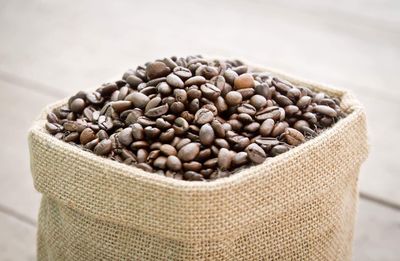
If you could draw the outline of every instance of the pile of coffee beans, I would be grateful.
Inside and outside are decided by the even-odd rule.
[[[339,108],[340,101],[321,92],[315,92],[303,86],[298,86],[265,72],[250,72],[248,66],[237,60],[208,60],[200,56],[189,56],[184,58],[172,57],[157,60],[127,71],[120,80],[104,84],[95,91],[87,92],[81,91],[69,99],[68,103],[48,114],[46,126],[47,131],[59,139],[81,147],[96,154],[161,175],[178,179],[194,181],[211,180],[228,176],[243,168],[264,162],[267,158],[276,156],[316,136],[326,128],[331,126],[345,115]]]

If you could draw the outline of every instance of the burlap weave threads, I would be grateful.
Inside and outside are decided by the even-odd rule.
[[[368,151],[365,116],[362,106],[349,93],[323,85],[302,80],[272,70],[257,68],[263,71],[269,71],[295,83],[342,98],[342,108],[350,114],[314,139],[279,156],[269,159],[262,164],[244,170],[230,177],[210,182],[187,182],[147,173],[142,170],[100,157],[59,140],[48,134],[44,127],[47,111],[66,102],[61,101],[46,108],[30,130],[29,137],[32,173],[35,187],[43,195],[39,215],[37,256],[39,261],[46,260],[350,260],[358,194],[357,183],[360,166],[366,158]]]

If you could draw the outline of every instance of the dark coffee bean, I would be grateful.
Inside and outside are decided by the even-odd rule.
[[[240,104],[241,104],[242,100],[242,96],[239,92],[235,91],[231,91],[226,94],[225,99],[226,103],[231,106],[236,106]]]
[[[148,155],[148,151],[146,149],[140,148],[139,148],[137,152],[137,162],[140,163],[144,163],[147,159]]]
[[[253,133],[258,131],[260,127],[260,124],[257,122],[253,122],[249,124],[244,127],[244,130],[248,132]]]
[[[241,122],[245,124],[248,124],[253,122],[253,118],[249,115],[245,113],[241,113],[239,114],[237,119]]]
[[[175,147],[176,147],[177,150],[179,150],[184,146],[192,142],[191,141],[191,140],[187,138],[182,138],[184,139],[179,140]]]
[[[150,126],[148,126],[144,128],[145,135],[147,138],[148,139],[153,140],[155,139],[160,135],[161,131],[157,128]]]
[[[308,127],[310,126],[308,122],[304,120],[300,120],[296,121],[296,122],[293,127],[298,130],[301,131],[302,127]]]
[[[169,169],[173,171],[178,171],[182,169],[182,165],[181,161],[178,157],[171,155],[172,156],[168,156],[166,164],[168,168]]]
[[[258,145],[254,143],[251,144],[247,146],[245,151],[247,152],[248,156],[248,157],[253,163],[258,164],[259,164],[265,161],[266,157],[267,157],[266,154],[262,148]]]
[[[234,71],[232,69],[228,69],[224,72],[224,76],[227,82],[231,85],[233,85],[235,80],[238,76],[238,74]]]
[[[145,116],[141,116],[137,119],[137,123],[138,123],[143,126],[153,126],[157,123],[153,120],[152,120]]]
[[[214,131],[212,127],[208,122],[207,124],[205,124],[200,128],[199,135],[200,141],[203,145],[208,146],[209,146],[214,142],[215,136]]]
[[[293,105],[289,105],[284,108],[286,115],[289,115],[290,116],[295,114],[299,112],[299,108],[297,106]]]
[[[96,136],[101,140],[108,139],[109,137],[109,136],[105,130],[101,130],[97,132]]]
[[[203,108],[199,110],[198,110],[195,115],[195,122],[198,124],[202,125],[210,122],[214,119],[214,115],[213,114],[210,110]]]
[[[301,91],[297,88],[294,87],[289,90],[288,90],[287,94],[286,94],[288,98],[292,100],[294,102],[299,99],[300,95],[301,95]]]
[[[171,87],[176,88],[183,88],[185,85],[181,78],[179,77],[175,74],[172,73],[167,76],[166,81]]]
[[[194,160],[198,155],[200,151],[200,145],[197,143],[190,143],[180,148],[178,154],[179,159],[186,162]]]
[[[267,119],[280,120],[281,116],[281,112],[277,106],[271,106],[273,107],[268,107],[257,112],[255,116],[255,118],[259,121],[263,121]]]
[[[255,94],[255,90],[252,88],[244,88],[246,89],[241,89],[237,90],[241,95],[243,98],[244,99],[249,99]]]
[[[173,127],[175,131],[176,134],[181,135],[185,133],[186,133],[189,128],[189,123],[183,117],[179,117],[175,119]]]
[[[171,142],[175,136],[175,130],[172,128],[169,129],[164,132],[160,134],[159,139],[162,142]]]
[[[157,85],[157,90],[160,94],[165,95],[170,95],[172,93],[172,89],[166,82],[162,82]]]
[[[115,112],[119,113],[123,111],[127,110],[131,108],[132,104],[130,101],[115,101],[111,103],[111,105]]]
[[[276,94],[275,100],[279,105],[284,107],[290,105],[294,104],[293,103],[289,98],[283,95],[278,94],[277,96]]]
[[[163,61],[172,71],[175,67],[178,67],[177,63],[174,62],[173,59],[166,57],[168,58],[164,58]]]
[[[251,74],[245,73],[246,74],[242,74],[236,78],[235,78],[234,82],[234,86],[236,90],[240,89],[249,88],[253,88],[255,87],[255,83],[253,78]]]
[[[217,108],[218,112],[223,112],[227,110],[228,109],[228,105],[225,100],[222,96],[218,96],[216,100],[215,101],[215,107]]]
[[[192,162],[187,162],[183,163],[183,169],[187,171],[193,171],[197,172],[201,171],[202,167],[202,164],[200,162],[194,161],[190,161]]]
[[[268,84],[264,83],[260,84],[255,87],[255,93],[257,93],[257,94],[262,96],[266,98],[269,98],[270,93]]]
[[[156,62],[149,64],[146,69],[146,75],[150,80],[153,79],[166,76],[170,73],[171,70],[170,69],[167,65],[162,62]]]
[[[201,98],[202,94],[200,90],[199,90],[197,86],[191,86],[193,87],[189,87],[189,89],[187,91],[187,98],[190,100],[198,99]]]
[[[110,153],[112,149],[112,144],[111,140],[107,139],[105,139],[100,142],[94,147],[94,153],[98,155],[106,155]]]
[[[177,101],[179,102],[174,102],[171,104],[171,108],[170,109],[172,113],[178,114],[182,113],[185,109],[185,105],[181,102]]]
[[[91,150],[92,150],[96,147],[95,146],[101,141],[97,138],[89,142],[84,145],[84,148]]]
[[[142,93],[138,92],[134,92],[130,94],[124,99],[127,101],[128,101],[132,102],[133,106],[137,108],[144,109],[147,104],[150,100],[149,97]]]
[[[160,105],[162,100],[161,97],[157,96],[153,98],[147,103],[147,105],[145,107],[144,111],[146,112]]]
[[[216,138],[218,139],[215,139],[215,143],[218,147],[222,148],[226,148],[229,149],[229,147],[230,147],[228,142],[224,139],[220,138]]]
[[[83,130],[80,135],[80,143],[83,145],[85,145],[91,141],[95,139],[96,139],[96,135],[94,131],[90,128],[87,128]]]
[[[210,159],[204,162],[203,165],[206,168],[211,168],[211,169],[215,168],[218,164],[218,158],[214,158]]]

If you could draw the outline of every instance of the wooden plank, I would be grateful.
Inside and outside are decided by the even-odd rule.
[[[0,184],[1,197],[0,198],[0,204],[32,219],[36,221],[40,197],[33,187],[32,178],[30,174],[29,153],[27,139],[27,131],[30,126],[43,107],[50,102],[54,101],[58,98],[38,94],[34,91],[9,84],[0,81],[0,96],[3,100],[0,104],[0,116],[1,122],[0,135],[2,142],[2,146],[0,146],[0,163],[1,167]]]
[[[5,261],[11,261],[18,260],[25,261],[36,260],[36,248],[35,244],[36,236],[36,229],[32,226],[24,223],[5,214],[0,212],[0,260]]]
[[[200,1],[160,1],[155,9],[151,1],[134,2],[128,1],[120,1],[103,5],[93,1],[81,1],[71,6],[68,1],[46,2],[32,1],[28,3],[16,1],[6,1],[0,11],[0,27],[4,40],[0,48],[0,70],[50,85],[68,93],[100,84],[108,75],[119,75],[127,68],[164,55],[176,54],[180,55],[202,53],[226,56],[244,57],[259,63],[277,67],[317,80],[328,81],[362,91],[369,90],[400,96],[400,88],[381,88],[381,86],[394,86],[397,81],[397,70],[400,66],[400,36],[397,30],[382,30],[393,22],[385,20],[383,25],[371,26],[376,19],[365,17],[371,24],[366,24],[353,19],[353,14],[369,5],[370,7],[361,13],[369,13],[377,6],[376,1],[367,0],[373,4],[359,6],[357,1],[336,9],[339,14],[348,9],[351,15],[326,15],[332,6],[313,3],[304,4],[307,8],[301,8],[293,2],[283,4],[273,1],[214,1],[208,0]],[[393,13],[398,5],[391,1],[387,8],[381,8],[377,15],[381,18],[391,11],[389,17],[394,17]],[[147,19],[149,9],[154,19]],[[207,14],[206,20],[199,18]],[[112,21],[103,17],[113,17]],[[29,48],[24,47],[29,41]],[[318,12],[323,9],[325,13]]]
[[[377,204],[369,202],[370,201],[361,200],[359,206],[358,220],[357,221],[354,245],[353,258],[356,261],[396,261],[400,259],[400,253],[398,248],[400,237],[400,212],[389,208],[383,207]]]

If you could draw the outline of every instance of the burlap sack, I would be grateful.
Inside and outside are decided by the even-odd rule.
[[[43,194],[40,211],[37,242],[38,260],[350,260],[358,194],[357,181],[360,166],[367,156],[367,144],[365,115],[362,107],[349,93],[326,86],[297,79],[268,69],[261,69],[272,72],[295,83],[342,98],[343,110],[351,113],[333,127],[314,139],[281,155],[229,177],[211,182],[193,182],[181,181],[146,173],[142,170],[100,157],[58,140],[47,133],[44,128],[46,112],[64,102],[55,104],[46,109],[30,130],[29,138],[31,157],[31,169],[36,189]]]

